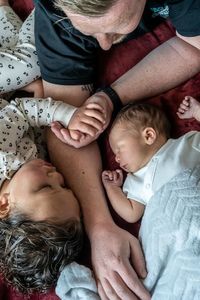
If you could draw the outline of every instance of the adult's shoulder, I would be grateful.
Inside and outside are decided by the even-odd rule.
[[[45,1],[47,0],[34,0],[34,5],[35,3],[36,10],[43,11],[41,12],[45,15],[48,15],[48,18],[54,21],[58,20],[60,17],[64,17],[65,16],[63,12],[57,9],[55,5],[55,1],[51,0]]]
[[[191,37],[200,35],[200,1],[198,0],[167,0],[167,3],[169,7],[169,16],[174,26],[179,34],[187,37]]]

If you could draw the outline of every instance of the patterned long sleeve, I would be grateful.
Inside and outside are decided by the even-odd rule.
[[[11,101],[11,104],[15,105],[18,109],[24,116],[32,127],[36,127],[47,126],[51,124],[51,122],[56,121],[60,122],[63,126],[67,127],[72,116],[76,109],[75,107],[60,101],[56,101],[49,97],[45,99],[29,98],[22,98]]]
[[[70,119],[76,109],[72,106],[66,104],[62,102],[52,100],[51,98],[44,99],[26,98],[12,100],[10,103],[0,98],[0,185],[4,179],[10,177],[11,171],[16,170],[23,164],[29,160],[37,157],[38,153],[34,140],[33,132],[31,131],[31,127],[49,126],[52,121],[59,121],[65,126],[67,126]]]

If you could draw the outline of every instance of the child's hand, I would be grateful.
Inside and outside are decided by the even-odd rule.
[[[114,185],[120,187],[121,187],[123,183],[123,175],[122,170],[118,169],[114,170],[116,171],[112,171],[106,170],[102,172],[102,180],[105,188],[106,187],[110,185]]]
[[[185,119],[194,118],[199,121],[200,121],[200,104],[197,100],[190,96],[186,96],[181,103],[178,109],[177,114],[180,119]]]
[[[73,115],[69,123],[68,128],[64,128],[61,124],[57,122],[53,122],[51,125],[51,129],[58,138],[63,142],[76,148],[79,148],[87,145],[93,141],[97,139],[104,129],[105,122],[104,109],[97,103],[86,103],[78,108]]]
[[[77,130],[86,135],[90,135],[91,137],[95,137],[95,138],[103,131],[105,122],[105,115],[103,107],[100,104],[96,103],[84,103],[83,105],[76,110],[71,119],[69,123],[68,128],[70,130],[77,131]]]

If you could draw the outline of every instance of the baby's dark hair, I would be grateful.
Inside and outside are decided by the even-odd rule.
[[[113,123],[112,128],[117,124],[125,121],[130,127],[138,131],[147,127],[152,127],[157,133],[166,136],[168,139],[170,136],[170,123],[167,117],[162,109],[155,105],[142,101],[138,102],[136,102],[130,103],[123,107],[119,113],[117,115]]]
[[[13,214],[6,218],[0,220],[0,271],[8,283],[17,290],[24,293],[31,293],[36,291],[41,292],[46,292],[53,286],[56,284],[59,274],[67,264],[71,263],[80,253],[82,247],[83,235],[82,226],[80,221],[73,219],[67,220],[65,223],[57,224],[46,221],[32,221],[26,216],[19,213],[15,215]]]

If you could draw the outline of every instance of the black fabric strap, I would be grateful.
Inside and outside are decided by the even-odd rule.
[[[119,96],[114,89],[113,89],[109,86],[106,87],[97,89],[96,92],[104,92],[110,99],[113,104],[113,116],[117,116],[116,115],[122,107],[123,106],[121,100]]]

